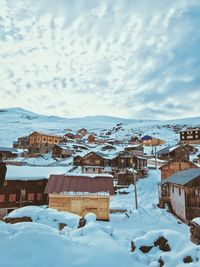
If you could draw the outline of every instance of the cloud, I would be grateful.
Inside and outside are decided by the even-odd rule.
[[[21,106],[45,114],[52,114],[65,116],[106,115],[134,118],[147,118],[162,119],[191,116],[198,116],[200,108],[197,102],[200,97],[200,60],[200,52],[199,48],[200,38],[200,4],[198,0],[182,1],[153,1],[126,0],[92,1],[48,0],[26,1],[2,0],[0,4],[0,44],[1,48],[0,59],[1,68],[0,77],[1,86],[0,93],[0,98],[4,99],[3,106]]]

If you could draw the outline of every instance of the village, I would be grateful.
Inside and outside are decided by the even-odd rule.
[[[19,136],[17,140],[13,140],[13,147],[0,147],[1,162],[7,166],[5,177],[1,177],[0,198],[0,219],[7,223],[32,222],[35,207],[47,207],[61,212],[66,212],[75,216],[80,216],[79,227],[83,227],[86,223],[88,214],[93,214],[97,221],[107,224],[113,221],[113,216],[124,216],[129,218],[138,210],[147,212],[148,198],[144,204],[145,196],[140,195],[141,185],[147,183],[149,187],[149,192],[145,192],[146,196],[151,194],[153,201],[154,212],[164,212],[182,224],[190,227],[190,239],[196,245],[200,245],[200,128],[178,129],[179,139],[177,143],[171,146],[167,145],[165,140],[147,134],[142,136],[134,134],[124,138],[118,139],[113,138],[113,133],[121,129],[123,125],[119,123],[111,129],[105,129],[97,134],[84,128],[78,129],[76,132],[69,128],[65,129],[62,136],[45,132],[35,131],[26,136]],[[58,226],[61,231],[68,223],[63,219]],[[182,261],[195,261],[189,254]],[[135,251],[135,243],[130,240],[131,251]],[[143,253],[148,253],[148,247],[143,246]],[[163,266],[162,260],[159,256],[159,266]]]

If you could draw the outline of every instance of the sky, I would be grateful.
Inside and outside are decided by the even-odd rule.
[[[40,114],[70,117],[80,117],[94,115],[107,115],[119,117],[138,119],[168,119],[200,116],[200,0],[194,0],[100,0],[18,0],[0,0],[0,108],[21,107]]]

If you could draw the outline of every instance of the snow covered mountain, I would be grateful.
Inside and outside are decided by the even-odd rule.
[[[180,125],[180,127],[191,126],[195,126],[200,125],[200,117],[194,118],[166,121],[142,120],[126,119],[107,116],[93,116],[78,118],[66,118],[55,116],[50,116],[40,115],[26,110],[21,108],[8,108],[6,109],[0,109],[0,146],[11,146],[13,141],[21,136],[26,135],[35,130],[59,134],[63,134],[65,128],[71,128],[72,130],[76,130],[82,127],[99,132],[104,129],[112,129],[116,124],[121,123],[121,129],[112,132],[112,136],[115,138],[122,138],[127,137],[135,133],[138,134],[147,134],[154,135],[161,138],[166,139],[169,143],[174,141],[178,138],[177,133],[174,133],[173,126]]]

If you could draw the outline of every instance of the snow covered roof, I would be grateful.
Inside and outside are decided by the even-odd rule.
[[[200,177],[200,168],[192,168],[187,170],[181,171],[167,178],[162,181],[161,181],[160,185],[162,185],[166,183],[172,183],[180,185],[184,185],[196,178],[199,177]]]
[[[65,171],[67,170],[62,167],[47,167],[19,166],[7,165],[6,181],[7,180],[29,180],[48,179],[51,173],[52,174],[61,174],[67,172]]]
[[[192,221],[198,225],[200,226],[200,217],[197,217],[192,220]]]
[[[158,155],[168,154],[180,147],[182,146],[180,145],[176,145],[178,146],[169,146],[165,147],[157,152],[157,156]]]
[[[17,154],[20,152],[16,149],[11,147],[0,147],[0,151],[7,152],[15,153]]]

